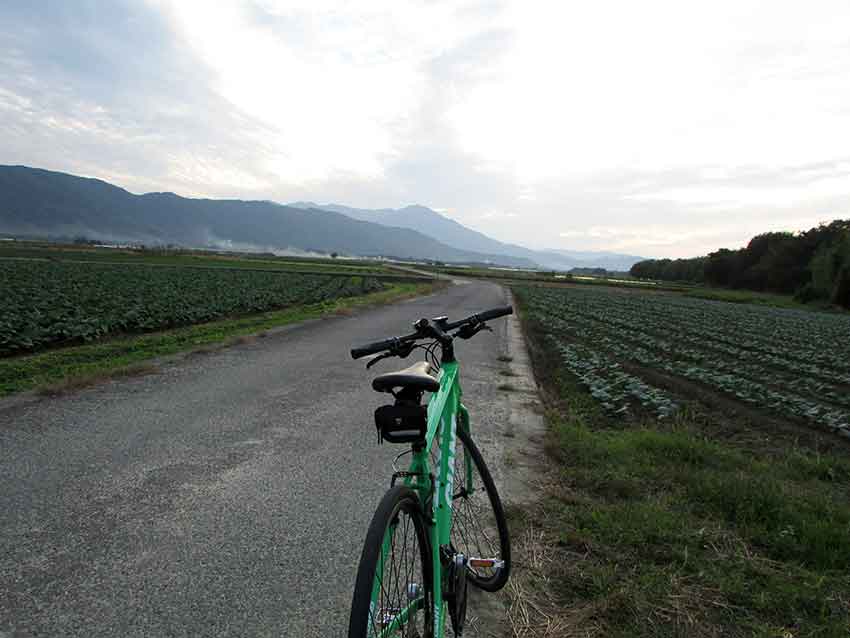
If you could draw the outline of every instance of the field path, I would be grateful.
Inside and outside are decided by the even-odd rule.
[[[506,303],[505,291],[492,283],[476,282],[452,286],[434,295],[341,317],[311,322],[262,339],[165,366],[157,375],[115,381],[65,397],[0,401],[0,637],[38,636],[344,636],[356,567],[368,522],[390,474],[390,461],[402,447],[378,444],[371,414],[383,399],[369,388],[373,374],[402,366],[392,359],[367,372],[347,355],[351,345],[407,332],[413,319],[447,314],[453,319]],[[501,367],[496,357],[506,352],[505,319],[494,322],[495,334],[485,333],[457,347],[463,367],[462,380],[477,439],[485,454],[510,410],[497,388]]]

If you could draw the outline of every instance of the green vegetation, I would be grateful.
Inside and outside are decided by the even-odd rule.
[[[60,245],[43,242],[1,242],[0,247],[0,358],[0,395],[36,388],[61,389],[95,381],[105,376],[146,373],[152,369],[149,359],[214,346],[279,326],[367,304],[381,303],[433,290],[435,284],[423,278],[387,274],[383,266],[374,262],[338,259],[278,258],[272,255],[229,254],[175,249],[139,249],[98,247],[85,243]]]
[[[320,273],[325,272],[359,274],[392,274],[391,270],[377,261],[336,258],[329,259],[309,257],[278,257],[272,254],[219,252],[175,248],[137,247],[103,247],[86,243],[69,244],[29,241],[0,242],[0,258],[11,259],[31,259],[57,261],[98,262],[208,268],[242,269]]]
[[[544,388],[550,432],[547,446],[553,462],[540,503],[513,512],[513,536],[520,539],[516,564],[521,566],[512,607],[525,609],[530,616],[521,635],[847,637],[850,618],[850,444],[838,437],[785,423],[783,427],[740,411],[731,419],[724,404],[670,393],[680,407],[660,421],[645,410],[610,411],[595,397],[553,344],[572,338],[563,325],[553,325],[553,317],[569,317],[600,292],[587,290],[573,306],[562,305],[559,316],[545,310],[536,295],[544,288],[525,287],[516,290],[536,373]],[[668,296],[609,293],[608,315],[622,318],[621,298],[639,297],[658,304],[661,315],[669,311]],[[671,348],[688,333],[675,313],[666,324]],[[784,344],[788,363],[796,366],[798,345],[810,337],[794,324],[798,340]],[[733,333],[714,316],[710,322],[723,342]],[[677,298],[690,307],[708,310],[720,304]],[[759,350],[779,321],[763,326],[763,340],[752,347]],[[610,364],[628,362],[600,345]],[[575,319],[575,325],[599,323],[585,312]],[[676,354],[658,345],[658,351],[675,362]],[[576,334],[569,343],[596,344]],[[700,312],[693,312],[689,321],[700,324]],[[624,340],[631,335],[621,328],[616,337]],[[632,323],[632,331],[643,331],[643,323]],[[652,325],[653,314],[641,318]],[[817,315],[799,313],[809,321]]]
[[[464,267],[454,266],[419,266],[422,270],[459,277],[482,278],[496,280],[506,283],[520,282],[535,283],[543,283],[555,285],[566,284],[575,284],[662,290],[679,292],[689,290],[693,286],[681,284],[662,284],[652,281],[646,281],[635,279],[628,275],[619,276],[609,272],[608,275],[592,274],[565,273],[557,271],[551,271],[479,266]],[[581,269],[572,269],[576,271]]]
[[[689,259],[677,259],[645,260],[634,265],[629,272],[634,277],[654,280],[704,283],[715,286],[795,295],[802,303],[817,300],[850,309],[850,220],[837,220],[797,234],[779,232],[765,233],[754,237],[745,248],[738,250],[721,249],[706,256]]]
[[[133,266],[99,263],[32,261],[0,261],[0,354],[33,351],[49,346],[74,344],[98,339],[107,335],[145,332],[209,321],[220,318],[262,312],[298,304],[307,304],[376,291],[384,286],[377,279],[359,276],[339,275],[313,275],[262,271]]]
[[[560,365],[569,370],[608,413],[621,416],[631,413],[669,419],[682,405],[679,395],[712,395],[724,400],[742,404],[782,418],[801,421],[850,436],[850,322],[845,315],[775,309],[751,305],[720,303],[675,295],[639,294],[600,288],[516,286],[516,293],[530,314],[546,326],[547,345],[560,358]]]
[[[815,310],[820,311],[830,309],[824,304],[805,304],[789,295],[784,295],[744,290],[738,290],[719,288],[695,287],[684,292],[685,296],[697,298],[734,303],[752,304],[780,308],[790,308],[802,310]]]
[[[691,297],[739,303],[749,303],[773,307],[820,311],[827,310],[841,310],[824,301],[814,298],[805,302],[800,298],[792,295],[757,291],[703,286],[693,282],[682,281],[677,277],[671,277],[671,281],[660,281],[635,278],[631,276],[594,275],[566,274],[550,271],[540,271],[500,268],[470,267],[470,268],[425,266],[421,268],[434,272],[456,276],[492,279],[508,284],[522,283],[547,284],[554,286],[566,286],[575,285],[659,291],[664,292],[680,293]]]
[[[254,335],[286,324],[351,310],[360,306],[387,303],[406,297],[429,293],[435,284],[398,283],[379,291],[362,296],[335,299],[233,319],[228,319],[139,336],[115,338],[84,345],[51,350],[38,354],[0,359],[0,396],[37,388],[60,391],[65,387],[73,387],[118,374],[150,371],[150,366],[140,365],[154,358],[226,344],[245,335]]]

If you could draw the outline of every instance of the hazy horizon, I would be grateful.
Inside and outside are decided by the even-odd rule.
[[[499,240],[539,248],[619,252],[654,257],[687,257],[744,245],[751,236],[769,230],[803,230],[832,219],[850,217],[850,58],[849,5],[842,2],[721,2],[698,6],[669,1],[641,3],[603,2],[585,6],[483,0],[435,4],[367,1],[352,7],[331,2],[150,2],[3,3],[0,39],[0,113],[6,126],[0,161],[99,178],[135,192],[172,191],[184,196],[334,203],[369,210],[421,204]]]

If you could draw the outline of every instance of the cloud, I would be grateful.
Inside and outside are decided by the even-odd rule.
[[[773,170],[759,170],[725,171],[719,174],[709,169],[702,170],[702,176],[693,177],[685,184],[657,189],[651,188],[625,196],[630,199],[650,202],[667,201],[680,204],[721,209],[751,209],[759,207],[794,208],[811,202],[850,195],[850,162],[846,158],[832,161],[794,166]]]
[[[516,213],[508,212],[497,210],[492,210],[494,211],[489,211],[479,216],[478,219],[483,220],[487,220],[510,219],[517,218],[520,216]]]
[[[528,202],[519,210],[521,217],[488,227],[503,240],[524,243],[538,247],[622,251],[649,256],[683,256],[704,254],[722,247],[743,246],[753,235],[772,230],[796,231],[846,216],[850,206],[850,195],[840,187],[842,161],[832,165],[822,164],[767,171],[751,169],[716,171],[709,167],[663,171],[612,171],[593,178],[569,181],[553,180],[536,185],[534,201]],[[816,174],[839,182],[834,191],[824,188],[824,196],[804,195],[808,186],[807,175]],[[777,203],[754,196],[792,190],[788,184],[794,184],[799,200]],[[732,188],[748,192],[752,200],[745,208],[725,197]],[[549,231],[541,241],[539,228]]]
[[[263,123],[237,110],[207,88],[208,69],[175,40],[162,15],[148,7],[132,3],[12,3],[11,15],[4,15],[7,26],[0,37],[0,78],[0,111],[9,131],[4,137],[4,159],[113,179],[131,188],[161,190],[172,187],[191,193],[221,193],[236,186],[269,187],[269,176],[261,169],[261,157],[269,151],[264,141],[267,130]]]
[[[459,0],[438,3],[386,0],[343,3],[326,0],[260,0],[239,3],[190,0],[27,2],[19,0],[0,4],[0,114],[4,127],[0,160],[101,177],[135,191],[171,190],[188,195],[339,202],[359,207],[398,207],[416,201],[498,238],[544,248],[625,249],[648,255],[687,255],[744,243],[751,234],[773,228],[797,228],[849,214],[850,202],[850,38],[846,30],[850,7],[842,0],[811,4],[733,0],[696,5],[667,0],[640,2],[530,3],[513,0]]]

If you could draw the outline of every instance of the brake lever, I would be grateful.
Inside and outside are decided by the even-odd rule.
[[[382,354],[368,361],[365,368],[369,369],[381,360],[387,358],[395,356],[401,358],[405,358],[410,355],[414,347],[414,343],[412,343],[399,346],[393,350]]]
[[[484,322],[479,322],[475,324],[468,324],[460,328],[455,335],[463,339],[468,339],[483,330],[492,331],[494,330]]]
[[[384,353],[370,360],[366,364],[366,369],[369,369],[383,359],[388,358],[395,355],[391,353]]]

